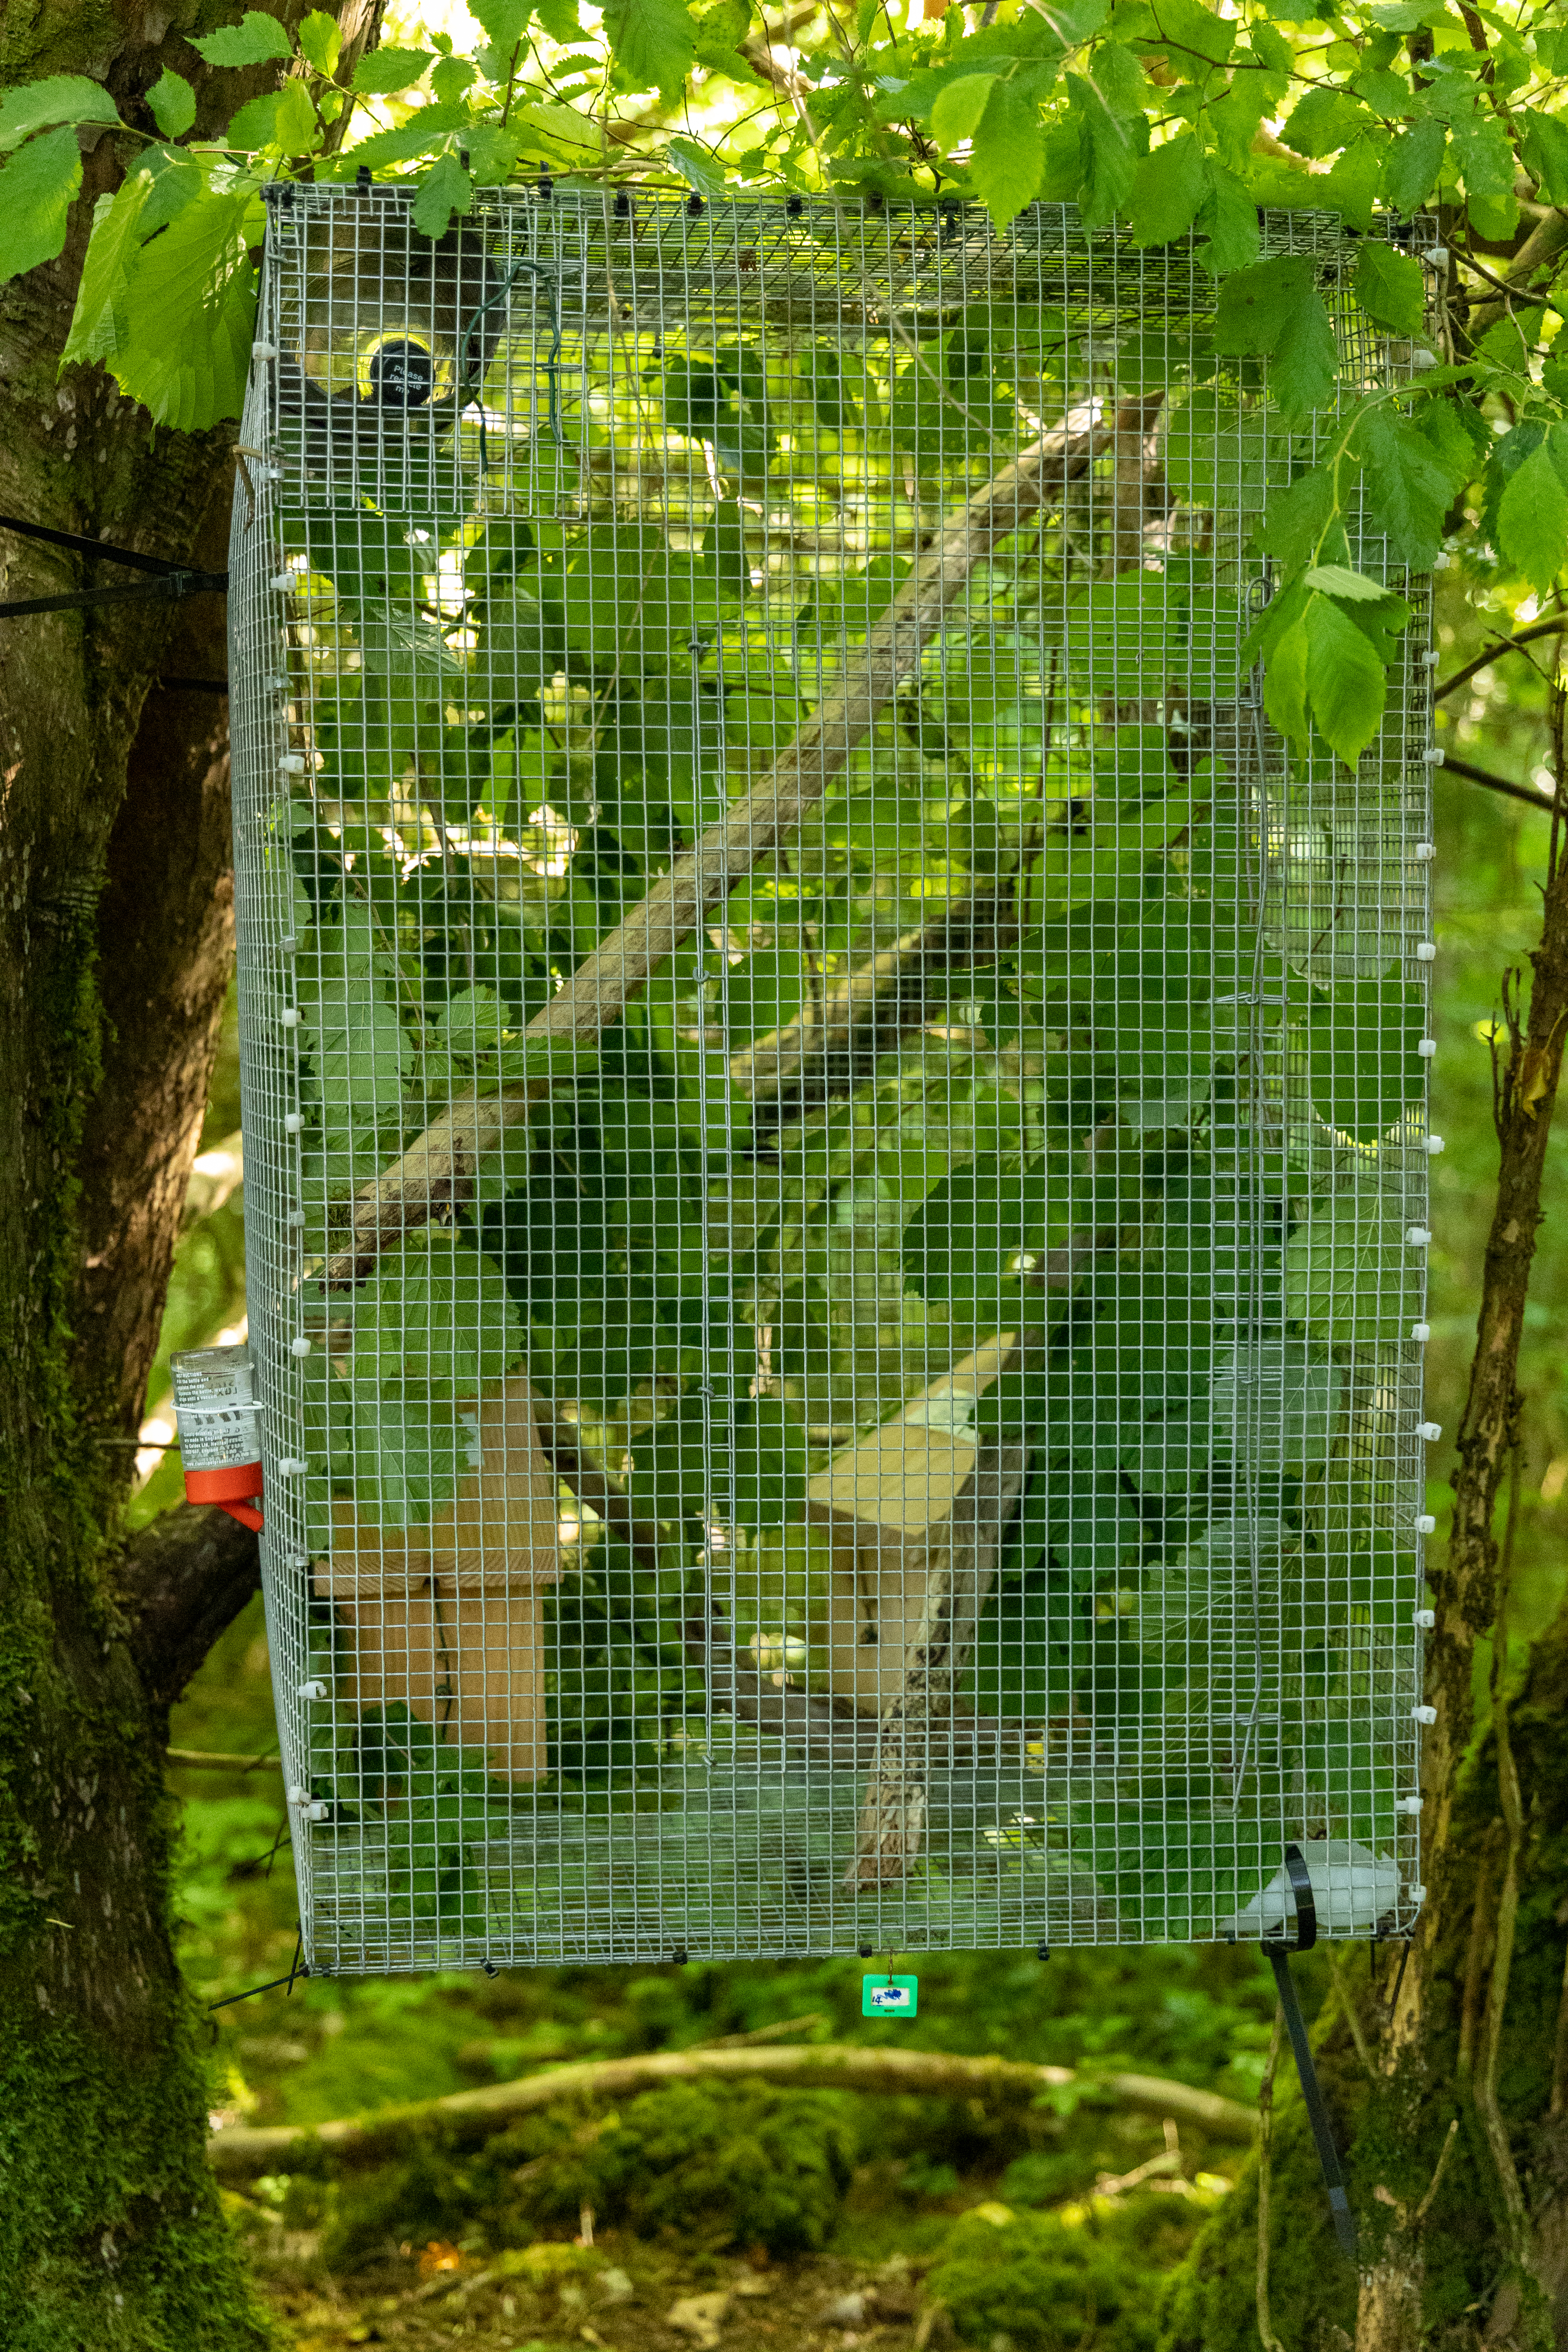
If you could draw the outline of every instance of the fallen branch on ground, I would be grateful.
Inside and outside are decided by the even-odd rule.
[[[555,2067],[524,2079],[315,2126],[229,2127],[209,2139],[209,2156],[220,2178],[237,2179],[285,2170],[323,2150],[343,2164],[376,2162],[402,2151],[411,2133],[433,2127],[453,2141],[476,2142],[508,2127],[519,2116],[561,2100],[617,2097],[697,2076],[763,2077],[801,2086],[851,2089],[872,2093],[1016,2102],[1066,2089],[1098,2095],[1156,2116],[1173,2116],[1229,2140],[1250,2140],[1257,2118],[1250,2107],[1177,2082],[1135,2074],[1084,2074],[1070,2069],[944,2053],[826,2044],[665,2053]]]
[[[756,786],[706,831],[527,1025],[526,1043],[586,1044],[618,1019],[658,968],[822,797],[865,735],[898,693],[980,562],[1115,441],[1116,424],[1110,418],[1082,432],[1052,432],[978,492],[942,530],[868,637],[841,688],[827,699]],[[329,1287],[353,1286],[372,1273],[383,1250],[468,1195],[479,1165],[548,1088],[541,1080],[511,1092],[458,1101],[359,1198],[349,1246],[327,1260],[322,1277]]]

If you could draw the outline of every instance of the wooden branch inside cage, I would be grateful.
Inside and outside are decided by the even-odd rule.
[[[904,1033],[930,1021],[931,984],[941,974],[996,957],[1018,937],[1012,877],[1003,884],[951,904],[934,919],[903,935],[832,983],[822,997],[805,1005],[796,1019],[751,1044],[731,1058],[729,1068],[731,1083],[781,1121],[866,1075],[876,1057]]]
[[[514,1372],[479,1400],[475,1409],[479,1464],[429,1525],[403,1530],[374,1528],[347,1503],[334,1503],[332,1555],[315,1570],[316,1591],[332,1601],[354,1632],[353,1695],[362,1710],[400,1704],[440,1730],[451,1745],[483,1749],[496,1772],[520,1781],[535,1780],[546,1771],[543,1591],[562,1572],[556,1477],[539,1440],[534,1393],[523,1374]]]
[[[807,1517],[830,1529],[834,1545],[828,1614],[828,1689],[835,1699],[879,1717],[876,1751],[847,1885],[859,1886],[903,1876],[919,1854],[923,1838],[926,1780],[932,1731],[951,1717],[1005,1538],[1026,1477],[1028,1452],[1021,1444],[982,1440],[973,1429],[978,1401],[1016,1356],[1017,1339],[1006,1333],[994,1338],[922,1391],[894,1418],[846,1449],[808,1486]]]
[[[846,683],[824,703],[755,787],[710,827],[527,1025],[526,1041],[587,1044],[618,1018],[657,969],[823,796],[876,719],[892,702],[981,561],[1115,443],[1117,425],[1110,416],[1083,429],[1049,433],[977,493],[939,533],[848,667]],[[353,1286],[372,1273],[382,1252],[441,1210],[468,1197],[480,1163],[540,1097],[543,1087],[534,1082],[515,1091],[463,1099],[435,1122],[395,1164],[359,1195],[349,1244],[328,1259],[321,1277],[330,1287]]]

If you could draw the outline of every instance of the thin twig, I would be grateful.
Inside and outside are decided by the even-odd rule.
[[[1473,2094],[1521,2260],[1526,2259],[1528,2226],[1525,2200],[1499,2101],[1497,2084],[1503,2024],[1510,1983],[1519,1897],[1519,1865],[1523,1836],[1523,1814],[1519,1779],[1509,1734],[1507,1684],[1507,1611],[1521,1482],[1520,1448],[1516,1427],[1509,1470],[1509,1501],[1493,1639],[1491,1688],[1500,1799],[1506,1837],[1503,1878],[1497,1906],[1493,1960],[1481,2027]]]
[[[1258,2227],[1256,2276],[1256,2297],[1258,2329],[1263,2352],[1284,2352],[1272,2326],[1269,2293],[1271,2158],[1274,2083],[1282,2044],[1284,2021],[1282,2005],[1277,2002],[1270,2041],[1258,2095]]]
[[[1370,2080],[1377,2080],[1377,2070],[1372,2055],[1352,1990],[1348,1980],[1343,1955],[1336,1946],[1331,1944],[1327,1949],[1336,1992],[1360,2061]]]
[[[1441,701],[1498,659],[1511,651],[1518,650],[1542,638],[1568,631],[1568,613],[1560,612],[1509,636],[1496,639],[1492,645],[1433,688],[1433,701]]]

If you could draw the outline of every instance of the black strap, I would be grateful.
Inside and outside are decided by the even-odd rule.
[[[1324,2180],[1335,2236],[1342,2252],[1354,2262],[1357,2252],[1356,2231],[1342,2173],[1289,1960],[1291,1951],[1310,1949],[1317,1937],[1316,1908],[1310,1873],[1300,1847],[1292,1843],[1285,1847],[1285,1864],[1295,1903],[1296,1932],[1295,1941],[1266,1940],[1262,1947],[1272,1969]]]
[[[158,557],[6,515],[0,515],[0,529],[153,575],[146,581],[136,584],[71,592],[50,597],[0,603],[0,618],[88,607],[99,604],[167,600],[201,593],[227,593],[228,572],[206,572]]]

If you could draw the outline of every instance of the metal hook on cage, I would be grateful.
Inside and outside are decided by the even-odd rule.
[[[521,275],[529,274],[550,290],[552,341],[545,369],[548,390],[548,419],[552,440],[559,449],[567,446],[560,425],[558,373],[563,338],[561,287],[558,274],[547,267],[525,257],[515,263],[499,287],[477,307],[460,341],[458,355],[459,380],[466,398],[472,393],[479,404],[481,476],[489,472],[488,440],[481,386],[474,383],[472,369],[473,341],[487,312],[507,299]]]
[[[1317,1942],[1317,1909],[1311,1876],[1300,1846],[1292,1842],[1284,1848],[1284,1865],[1295,1907],[1295,1939],[1265,1938],[1261,1947],[1270,1963],[1324,2179],[1335,2236],[1342,2250],[1353,2261],[1357,2251],[1356,2234],[1343,2177],[1289,1964],[1290,1952],[1310,1950]]]

